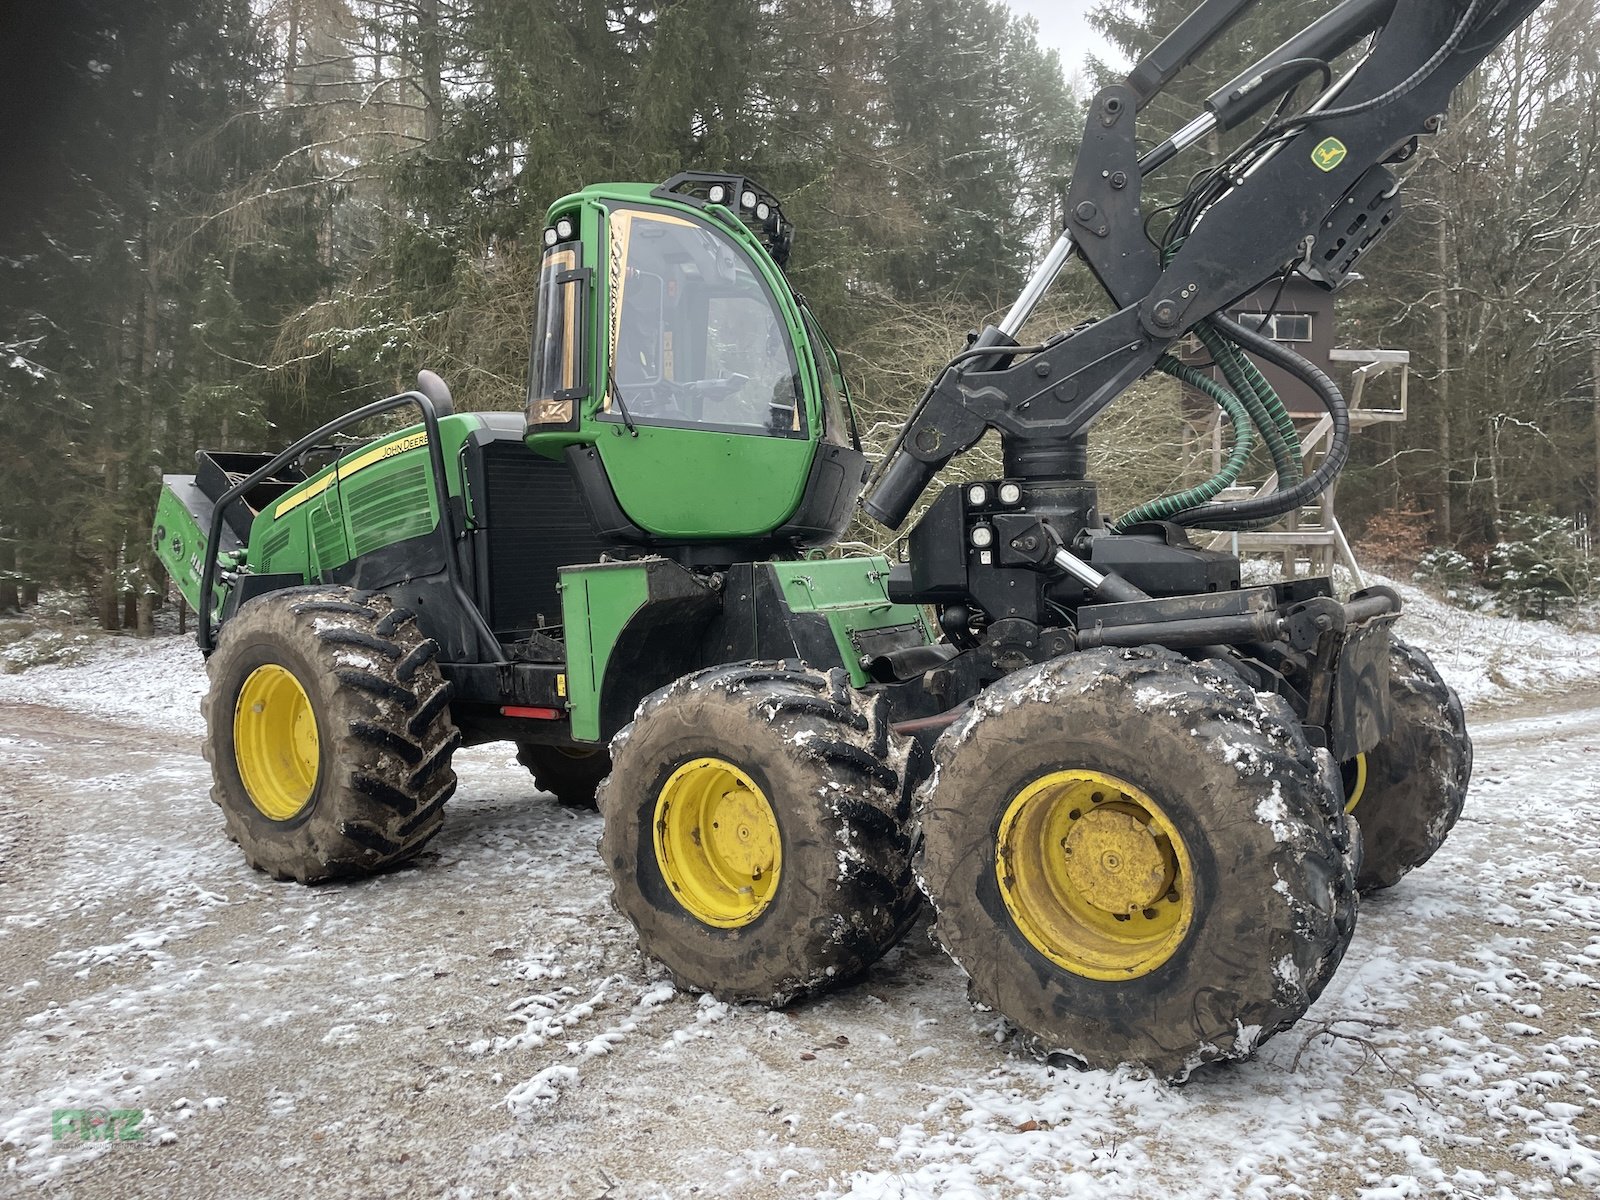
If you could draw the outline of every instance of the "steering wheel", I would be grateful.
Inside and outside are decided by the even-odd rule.
[[[707,405],[711,407],[710,419],[715,420],[717,414],[715,410],[736,396],[750,381],[750,377],[735,373],[720,378],[682,381],[662,378],[647,384],[630,385],[625,391],[627,407],[637,416],[689,422],[708,420]]]
[[[751,379],[746,375],[735,373],[719,378],[694,381],[683,386],[693,388],[700,396],[715,403],[727,400],[738,394]]]
[[[719,409],[738,394],[749,381],[749,377],[741,374],[731,374],[725,377],[683,381],[662,379],[655,386],[663,391],[667,398],[665,406],[658,414],[678,419],[697,421],[711,420],[715,424]]]

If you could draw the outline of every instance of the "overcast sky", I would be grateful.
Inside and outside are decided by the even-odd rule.
[[[1103,57],[1115,57],[1108,45],[1087,25],[1086,14],[1098,0],[1006,0],[1017,14],[1031,16],[1038,21],[1042,45],[1058,50],[1068,77],[1073,77],[1082,71],[1085,54],[1092,51]]]

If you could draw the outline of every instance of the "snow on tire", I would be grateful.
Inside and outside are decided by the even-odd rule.
[[[449,714],[450,689],[435,663],[438,646],[417,629],[413,615],[384,595],[331,586],[285,589],[252,600],[224,625],[207,666],[210,686],[202,705],[207,728],[204,750],[213,771],[212,799],[222,810],[228,832],[253,866],[277,878],[310,883],[369,874],[397,865],[415,855],[440,829],[443,807],[456,786],[450,758],[462,739]]]
[[[916,870],[936,912],[936,936],[969,977],[974,999],[1006,1016],[1033,1048],[1096,1068],[1135,1063],[1166,1079],[1181,1080],[1202,1063],[1249,1056],[1264,1040],[1298,1020],[1330,978],[1353,932],[1359,842],[1343,813],[1332,759],[1309,745],[1282,701],[1258,695],[1230,671],[1156,647],[1082,652],[1017,672],[989,688],[935,746],[935,772],[916,793],[921,846]]]
[[[605,820],[600,850],[613,879],[613,904],[635,925],[642,951],[666,964],[679,985],[730,1000],[753,1000],[777,1006],[856,978],[904,935],[922,904],[909,864],[906,768],[911,743],[890,734],[886,704],[854,694],[843,671],[817,672],[792,663],[752,663],[717,667],[691,674],[645,698],[631,723],[611,742],[613,769],[598,791],[598,805]]]

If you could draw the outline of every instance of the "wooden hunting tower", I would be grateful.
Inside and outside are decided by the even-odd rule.
[[[1295,274],[1281,289],[1275,281],[1229,306],[1227,315],[1291,348],[1330,375],[1342,388],[1349,403],[1352,433],[1378,422],[1404,421],[1406,414],[1410,353],[1406,350],[1338,348],[1336,295]],[[1330,573],[1335,560],[1343,562],[1361,585],[1361,572],[1335,514],[1335,488],[1328,489],[1317,503],[1284,517],[1274,529],[1219,535],[1210,543],[1215,548],[1281,551],[1285,576],[1294,575],[1302,558],[1312,574]],[[1331,420],[1308,386],[1271,363],[1256,364],[1277,392],[1296,424],[1307,471],[1312,471],[1331,438]],[[1184,388],[1184,407],[1198,435],[1210,438],[1217,466],[1222,462],[1221,415],[1213,401],[1190,388]],[[1367,406],[1366,387],[1374,377],[1398,370],[1390,407]],[[1275,474],[1260,488],[1232,488],[1223,498],[1234,498],[1272,490],[1276,483]]]

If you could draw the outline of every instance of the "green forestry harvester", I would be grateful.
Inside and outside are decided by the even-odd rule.
[[[1229,303],[1289,271],[1338,289],[1399,212],[1398,165],[1437,127],[1454,87],[1540,0],[1346,0],[1222,89],[1172,138],[1141,154],[1133,135],[1138,111],[1250,6],[1250,0],[1207,0],[1120,83],[1094,96],[1066,206],[1067,228],[1004,320],[980,333],[936,376],[870,480],[836,354],[784,271],[794,234],[777,197],[737,172],[588,187],[553,204],[543,240],[526,414],[457,413],[439,377],[350,413],[277,454],[199,453],[196,475],[166,478],[154,543],[199,619],[210,679],[206,746],[227,828],[256,868],[306,883],[376,872],[412,857],[439,830],[459,745],[510,740],[540,788],[571,804],[598,803],[615,904],[681,985],[778,1005],[856,977],[899,939],[930,901],[939,940],[969,976],[974,999],[1002,1013],[1035,1048],[1095,1066],[1132,1061],[1174,1079],[1206,1061],[1241,1057],[1300,1017],[1328,981],[1352,936],[1358,892],[1389,886],[1436,851],[1461,810],[1472,759],[1460,705],[1424,656],[1391,636],[1399,598],[1380,586],[1339,601],[1326,578],[1243,587],[1237,557],[1193,545],[1188,530],[1251,528],[1299,508],[1328,487],[1346,459],[1349,419],[1340,391],[1314,364],[1224,315]],[[1086,473],[1086,430],[1113,399],[1152,369],[1186,378],[1218,400],[1233,427],[1234,452],[1218,478],[1107,522]],[[1003,451],[1002,478],[943,486],[907,536],[905,561],[815,554],[838,539],[857,507],[896,530],[944,466],[994,430]],[[1195,177],[1161,234],[1148,235],[1140,181],[1190,147],[1269,109],[1261,131]],[[1106,317],[1023,345],[1018,335],[1071,257],[1081,258],[1111,301]],[[1308,474],[1284,408],[1249,355],[1304,380],[1331,418],[1332,448]],[[1278,490],[1240,501],[1226,491],[1258,437],[1273,455]],[[352,449],[333,441],[347,427],[402,408],[420,421]],[[1221,381],[1172,355],[1192,331]]]

